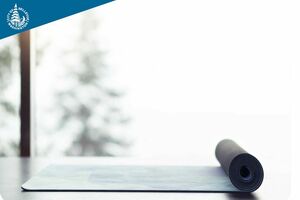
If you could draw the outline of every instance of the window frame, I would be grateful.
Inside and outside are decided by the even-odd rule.
[[[21,75],[20,86],[21,91],[20,100],[20,157],[29,157],[32,155],[31,140],[32,136],[31,129],[31,120],[32,116],[31,107],[32,109],[31,102],[31,68],[32,70],[31,61],[31,35],[30,30],[19,34],[20,57],[20,77]]]

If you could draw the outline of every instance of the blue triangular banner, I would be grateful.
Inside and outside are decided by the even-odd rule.
[[[40,0],[42,1],[34,0],[4,0],[0,2],[0,39],[16,34],[26,31],[31,29],[45,24],[86,10],[110,2],[114,0]]]

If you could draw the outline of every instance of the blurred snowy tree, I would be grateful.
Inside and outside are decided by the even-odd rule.
[[[18,148],[19,144],[18,140],[19,136],[19,120],[18,116],[19,98],[18,94],[19,94],[19,50],[17,37],[10,37],[5,39],[1,40],[0,45],[0,156],[13,156],[18,155]]]
[[[81,16],[79,24],[79,31],[75,31],[71,34],[73,38],[70,45],[66,42],[63,46],[63,55],[59,56],[60,70],[60,81],[51,97],[51,104],[53,104],[50,110],[55,118],[55,126],[51,131],[59,135],[52,140],[64,140],[61,145],[70,144],[64,151],[64,155],[89,156],[109,156],[126,154],[126,150],[130,145],[128,138],[123,133],[131,119],[124,113],[120,107],[120,101],[124,93],[108,85],[105,80],[110,67],[105,64],[105,54],[99,44],[99,19],[91,14],[85,14]],[[44,46],[39,38],[42,48],[37,48],[37,68],[44,68],[42,59],[51,45],[51,37],[43,39]],[[43,150],[39,150],[41,154],[47,154],[54,148],[59,146],[59,144],[51,144]],[[39,133],[43,132],[45,138],[47,137],[46,132],[50,130],[41,126],[43,130],[39,129]],[[47,123],[47,120],[41,121],[41,120],[36,123]],[[41,32],[36,35],[38,39],[40,34],[44,34]],[[48,133],[49,138],[51,133]]]

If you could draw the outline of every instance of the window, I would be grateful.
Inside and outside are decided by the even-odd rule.
[[[14,156],[18,155],[19,151],[20,122],[18,115],[19,111],[20,97],[20,70],[18,38],[19,37],[13,36],[0,41],[0,156]]]
[[[278,42],[276,38],[281,36],[282,32],[275,31],[284,21],[269,18],[275,23],[264,22],[265,17],[259,9],[255,16],[248,12],[242,13],[234,10],[227,4],[217,7],[196,1],[186,4],[172,2],[172,7],[166,2],[160,1],[159,8],[154,2],[114,2],[86,12],[48,24],[31,31],[31,69],[33,69],[31,99],[33,107],[31,115],[33,155],[44,156],[86,155],[109,156],[143,156],[206,157],[211,158],[216,143],[223,138],[231,138],[237,140],[243,147],[248,142],[253,145],[248,150],[259,157],[271,157],[275,163],[289,163],[289,148],[285,149],[274,155],[278,145],[290,146],[290,134],[291,66],[287,44]],[[19,94],[17,47],[14,47],[16,52],[14,77],[15,82],[0,92],[9,91]],[[18,120],[16,111],[9,123],[13,133],[18,131]],[[268,145],[273,151],[262,151],[259,147],[265,147],[265,141],[269,141],[272,134],[272,142]],[[9,137],[2,134],[5,126],[1,126],[1,140]],[[18,110],[18,102],[14,102],[13,107]],[[257,27],[261,27],[263,31],[257,33]],[[10,118],[4,116],[2,122]],[[8,38],[13,43],[18,41]],[[14,97],[13,102],[19,99]]]
[[[126,128],[130,122],[130,116],[123,110],[122,103],[124,92],[121,87],[116,86],[110,82],[112,71],[111,67],[106,62],[107,49],[102,45],[101,34],[101,17],[100,20],[94,12],[79,15],[56,22],[40,28],[35,32],[36,60],[35,80],[36,82],[35,98],[36,106],[36,154],[49,156],[54,155],[71,155],[90,156],[94,155],[101,156],[122,155],[126,154],[130,143]]]

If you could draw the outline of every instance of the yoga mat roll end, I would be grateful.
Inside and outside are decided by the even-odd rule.
[[[217,159],[220,163],[223,169],[230,179],[233,185],[242,192],[253,192],[258,189],[261,185],[263,181],[264,176],[264,172],[261,163],[252,155],[247,152],[236,143],[233,140],[226,139],[219,142],[216,148],[215,154]]]

